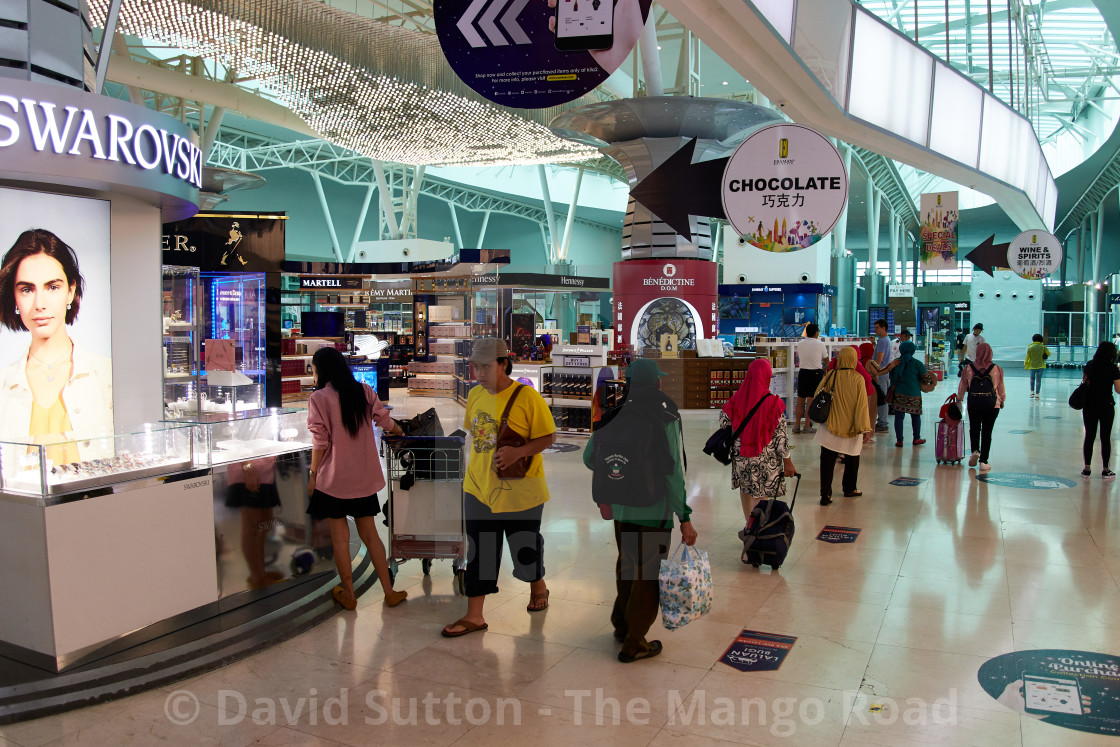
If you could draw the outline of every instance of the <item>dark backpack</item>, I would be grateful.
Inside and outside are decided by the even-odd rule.
[[[666,477],[671,474],[676,458],[670,451],[665,420],[655,411],[634,403],[628,403],[614,411],[608,422],[601,421],[593,436],[592,453],[592,498],[598,504],[611,504],[635,507],[650,507],[666,497]]]
[[[994,381],[990,375],[994,365],[989,366],[985,371],[981,372],[970,361],[969,365],[973,372],[973,376],[969,384],[968,390],[969,404],[973,406],[990,407],[995,407],[996,401],[996,395]]]

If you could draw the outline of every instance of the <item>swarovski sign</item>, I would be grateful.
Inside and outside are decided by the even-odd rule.
[[[202,188],[204,159],[193,130],[172,117],[123,101],[61,86],[0,79],[0,177],[45,183],[67,184],[99,191],[130,192],[164,208],[164,219],[181,219],[197,212],[198,190]]]
[[[60,111],[55,103],[0,94],[0,148],[6,148],[18,142],[23,137],[29,137],[36,152],[50,151],[56,155],[83,156],[112,161],[123,161],[146,170],[160,169],[201,188],[202,156],[200,149],[187,139],[146,123],[135,127],[126,117],[110,114],[101,119],[97,118],[91,109],[66,106]],[[8,110],[21,117],[7,115]]]

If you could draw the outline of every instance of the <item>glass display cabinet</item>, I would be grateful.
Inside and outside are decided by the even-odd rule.
[[[193,411],[198,412],[201,406],[200,370],[201,340],[199,324],[200,284],[200,270],[194,267],[164,266],[162,273],[163,396],[165,413]]]
[[[10,495],[46,499],[69,493],[104,488],[144,478],[165,476],[194,469],[197,461],[207,458],[198,452],[199,435],[194,425],[161,423],[143,425],[116,433],[71,440],[65,435],[47,443],[0,442],[0,492]]]

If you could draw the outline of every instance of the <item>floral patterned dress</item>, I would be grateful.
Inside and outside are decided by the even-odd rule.
[[[732,446],[732,487],[758,498],[774,498],[786,495],[786,481],[784,477],[784,460],[790,456],[787,425],[784,415],[780,420],[771,440],[758,456],[750,458],[742,457],[739,453],[740,439],[735,439]],[[731,424],[730,418],[721,410],[719,418],[720,428]]]

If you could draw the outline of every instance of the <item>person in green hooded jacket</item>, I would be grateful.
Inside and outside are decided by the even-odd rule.
[[[657,617],[659,605],[659,577],[661,561],[668,557],[675,515],[679,522],[683,541],[690,546],[695,545],[697,534],[690,521],[691,510],[686,501],[681,418],[676,404],[660,390],[660,377],[665,375],[653,360],[638,358],[626,370],[627,389],[624,403],[614,411],[605,413],[596,429],[606,427],[618,412],[629,407],[641,408],[643,417],[648,417],[651,427],[663,427],[674,463],[665,478],[663,498],[651,505],[641,507],[613,504],[604,513],[605,518],[613,518],[618,557],[616,564],[616,598],[611,615],[615,638],[623,644],[617,659],[627,663],[656,656],[663,650],[660,640],[647,641],[645,637]],[[584,465],[594,470],[594,432],[583,453]]]

